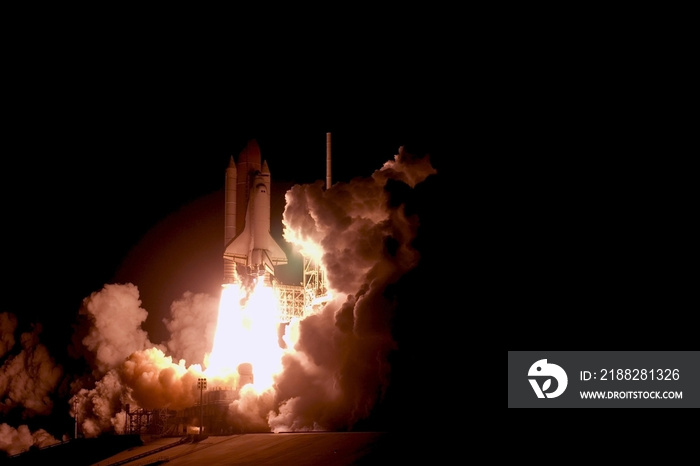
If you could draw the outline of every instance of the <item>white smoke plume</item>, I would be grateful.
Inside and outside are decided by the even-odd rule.
[[[56,444],[61,442],[56,439],[44,429],[38,429],[32,433],[27,425],[20,426],[16,429],[4,422],[0,426],[0,451],[4,451],[9,455],[15,455],[26,451],[31,447],[44,447]]]
[[[80,430],[86,438],[95,437],[101,433],[108,431],[114,426],[116,433],[123,433],[123,424],[118,422],[122,407],[122,399],[125,395],[125,388],[115,370],[111,370],[95,383],[94,388],[90,389],[80,388],[70,401],[71,407],[71,414],[80,425]]]
[[[22,333],[18,341],[15,337],[18,327],[18,320],[12,313],[0,313],[0,363],[0,415],[4,416],[16,412],[21,412],[21,418],[25,420],[51,413],[54,407],[51,395],[57,389],[64,369],[54,361],[45,345],[40,343],[39,338],[42,329],[40,324],[33,326],[32,331]],[[32,434],[26,425],[15,428],[3,422],[0,426],[0,450],[18,453],[33,445],[44,446],[60,442],[41,428]]]
[[[190,357],[194,361],[202,361],[206,351],[211,351],[217,308],[216,299],[205,295],[187,292],[171,306],[172,319],[162,319],[171,333],[171,339],[162,345],[151,344],[141,326],[147,316],[141,306],[138,290],[134,284],[112,285],[105,287],[84,300],[81,313],[90,315],[87,336],[82,339],[82,346],[90,350],[92,365],[105,376],[96,381],[82,380],[74,384],[75,396],[71,399],[72,415],[78,416],[83,434],[87,437],[94,437],[105,431],[124,433],[127,403],[133,408],[153,409],[157,408],[180,409],[194,404],[196,382],[202,373],[200,365],[186,362],[185,357]],[[104,336],[99,329],[110,325],[118,325],[119,329],[109,329]],[[173,363],[173,357],[165,354],[169,349],[179,357],[178,363]]]
[[[97,373],[103,374],[122,363],[132,352],[155,346],[149,341],[147,333],[140,327],[147,317],[147,311],[140,307],[139,291],[135,285],[131,284],[120,285],[114,284],[107,284],[101,291],[92,293],[89,297],[84,299],[80,314],[87,317],[92,325],[84,327],[88,329],[87,335],[83,336],[80,331],[75,333],[78,337],[82,336],[81,344],[76,344],[77,351],[84,350],[83,355],[91,360]]]
[[[319,314],[310,316],[299,323],[299,338],[293,351],[287,354],[284,361],[285,369],[277,380],[277,399],[279,408],[270,415],[269,423],[273,430],[335,430],[352,428],[355,423],[367,417],[388,388],[391,369],[388,355],[397,348],[392,332],[392,322],[397,309],[387,289],[420,261],[419,253],[410,245],[416,234],[418,220],[405,217],[402,203],[393,198],[387,183],[400,182],[392,188],[399,192],[413,187],[435,172],[427,157],[418,158],[400,148],[398,155],[367,179],[357,178],[348,183],[339,183],[324,191],[320,183],[293,187],[287,194],[287,202],[284,214],[285,238],[304,249],[309,242],[321,246],[321,261],[327,273],[327,281],[337,299],[329,303]]]
[[[418,265],[422,257],[413,244],[421,221],[404,208],[422,182],[436,173],[427,156],[417,157],[400,148],[398,154],[367,178],[358,178],[323,189],[323,184],[296,185],[287,192],[283,219],[285,239],[302,251],[314,251],[326,271],[326,279],[334,297],[320,312],[289,324],[286,336],[290,344],[283,354],[282,368],[272,387],[259,394],[245,385],[230,404],[228,420],[241,431],[278,431],[348,430],[369,417],[386,395],[392,380],[392,356],[400,347],[392,326],[402,313],[395,291],[403,275]],[[219,298],[188,292],[171,305],[171,318],[162,320],[170,333],[170,340],[154,345],[142,327],[148,312],[142,308],[136,284],[109,284],[84,299],[75,330],[71,355],[87,361],[92,371],[71,381],[69,406],[60,406],[78,420],[82,436],[93,437],[105,432],[125,432],[127,403],[133,409],[181,409],[193,406],[198,402],[197,379],[204,374],[200,365],[213,345]],[[17,320],[12,314],[0,314],[0,361],[4,361],[0,381],[1,411],[21,405],[29,415],[51,411],[50,392],[56,389],[62,373],[38,341],[39,327],[34,333],[21,335],[22,351],[14,351]],[[0,447],[8,453],[47,441],[45,432],[4,424],[0,426]]]
[[[168,351],[176,360],[184,359],[190,364],[196,363],[203,364],[203,354],[211,350],[216,328],[219,303],[218,297],[213,297],[203,293],[195,294],[187,291],[181,299],[171,305],[171,319],[162,319],[172,338],[166,343]]]

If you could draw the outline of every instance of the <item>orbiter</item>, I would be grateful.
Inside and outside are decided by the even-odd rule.
[[[269,285],[276,266],[287,263],[286,254],[270,234],[270,195],[271,181],[270,172],[266,160],[261,164],[260,148],[253,138],[240,153],[236,165],[232,155],[226,172],[225,195],[224,284],[233,283],[239,280],[241,275],[264,276]]]

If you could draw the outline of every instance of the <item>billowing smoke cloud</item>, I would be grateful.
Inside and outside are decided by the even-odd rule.
[[[404,275],[419,264],[421,257],[413,245],[421,220],[406,211],[406,203],[416,196],[418,186],[435,172],[428,157],[417,157],[401,148],[396,156],[369,177],[340,182],[325,190],[322,182],[295,186],[287,192],[283,219],[285,239],[300,250],[310,253],[323,265],[333,299],[317,313],[287,325],[287,338],[291,343],[282,356],[282,372],[276,376],[274,385],[260,394],[245,385],[229,406],[228,421],[239,431],[281,431],[348,430],[369,417],[384,398],[392,382],[392,355],[401,350],[393,325],[403,311],[395,294]],[[219,298],[187,292],[171,306],[171,318],[162,320],[170,333],[170,340],[155,345],[142,328],[148,312],[142,308],[136,284],[109,284],[83,300],[74,334],[71,356],[84,359],[92,370],[71,380],[69,405],[58,407],[77,419],[83,436],[93,437],[105,432],[123,433],[127,422],[126,409],[184,409],[198,402],[197,380],[203,373],[201,365],[213,345]],[[4,361],[0,380],[1,410],[6,411],[20,406],[28,415],[51,412],[50,392],[57,389],[62,372],[38,340],[39,329],[21,336],[21,350],[17,350],[15,315],[0,313],[0,361]],[[2,424],[0,428],[0,448],[9,453],[53,440],[47,432]]]
[[[167,343],[168,354],[171,354],[173,358],[186,360],[190,364],[194,363],[203,364],[203,354],[211,350],[214,336],[216,330],[219,301],[219,297],[212,297],[202,293],[196,294],[187,291],[181,300],[174,302],[171,306],[171,319],[162,319],[172,338]]]
[[[53,406],[52,394],[57,388],[63,373],[62,367],[56,364],[46,348],[38,339],[42,330],[41,325],[35,325],[30,332],[23,332],[18,341],[15,337],[18,327],[17,317],[9,313],[0,313],[0,363],[0,415],[4,417],[17,413],[24,420],[51,413]],[[59,441],[42,429],[31,434],[26,424],[16,429],[4,422],[0,426],[0,449],[11,454],[18,453],[33,445],[46,446]]]
[[[26,451],[31,447],[44,447],[60,443],[53,436],[43,429],[39,429],[32,433],[27,425],[23,425],[16,429],[3,422],[0,426],[0,451],[4,451],[9,455],[15,455]]]
[[[328,283],[336,299],[325,306],[319,314],[310,316],[299,323],[299,338],[294,350],[285,356],[285,369],[278,379],[276,395],[279,407],[269,418],[272,430],[342,430],[352,428],[355,423],[369,416],[376,403],[383,397],[389,384],[391,369],[388,355],[398,348],[391,329],[397,308],[389,289],[405,273],[418,263],[420,256],[410,245],[416,234],[419,220],[405,216],[402,197],[428,176],[435,173],[427,157],[418,158],[400,148],[398,155],[367,179],[355,179],[348,183],[339,183],[324,191],[320,183],[293,187],[287,194],[284,216],[285,239],[304,248],[309,242],[321,246],[321,261],[326,271]]]
[[[87,298],[83,300],[83,304],[80,310],[80,315],[87,318],[89,325],[84,325],[74,334],[75,352],[89,360],[96,371],[96,375],[103,374],[122,363],[132,352],[149,348],[155,345],[149,341],[147,333],[140,327],[147,317],[147,311],[140,307],[139,291],[135,285],[131,284],[122,285],[108,284],[101,291],[93,293]]]
[[[187,292],[171,306],[172,319],[162,319],[171,334],[171,339],[163,344],[153,345],[141,327],[148,314],[141,307],[138,290],[134,284],[110,284],[84,300],[80,313],[89,316],[89,324],[74,335],[81,336],[82,347],[86,352],[85,357],[91,360],[94,368],[93,374],[105,374],[98,381],[87,378],[74,383],[75,396],[71,399],[72,415],[77,415],[85,437],[94,437],[105,431],[124,432],[126,424],[126,407],[149,409],[164,408],[177,410],[194,404],[197,378],[203,376],[199,363],[186,362],[187,356],[193,361],[202,361],[205,353],[211,350],[218,307],[215,297]],[[169,350],[179,358],[178,363],[173,363],[173,357],[165,354]]]

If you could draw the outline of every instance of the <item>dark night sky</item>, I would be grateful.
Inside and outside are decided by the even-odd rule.
[[[374,55],[362,66],[339,64],[327,69],[316,64],[289,77],[270,72],[277,67],[263,60],[261,69],[240,60],[224,71],[206,62],[198,73],[178,71],[171,57],[166,63],[148,63],[141,57],[116,70],[104,59],[86,76],[84,64],[74,70],[68,61],[56,81],[36,72],[17,71],[18,92],[10,96],[9,140],[5,161],[3,241],[11,250],[4,261],[11,285],[6,296],[6,310],[49,321],[63,331],[84,297],[112,280],[132,278],[124,268],[127,259],[140,265],[144,301],[166,312],[170,301],[148,296],[146,257],[134,258],[134,249],[143,240],[158,243],[157,227],[181,211],[210,208],[206,249],[189,243],[188,260],[175,261],[164,246],[153,260],[164,265],[177,287],[184,286],[185,272],[205,264],[198,287],[218,287],[222,216],[222,192],[225,166],[251,138],[256,138],[272,172],[274,196],[291,184],[325,179],[325,133],[332,132],[333,181],[369,175],[405,145],[417,153],[429,152],[439,173],[453,180],[440,185],[452,195],[438,209],[448,206],[458,214],[438,217],[447,230],[479,237],[481,263],[496,270],[482,275],[490,286],[510,289],[506,299],[543,309],[553,318],[563,306],[577,313],[598,306],[620,306],[628,296],[652,296],[657,308],[663,297],[647,284],[667,279],[654,264],[665,260],[662,253],[648,253],[661,224],[677,221],[673,210],[663,200],[665,179],[644,177],[654,165],[654,158],[632,155],[623,142],[642,136],[631,114],[638,106],[628,93],[612,98],[610,85],[581,78],[539,79],[552,66],[541,62],[510,61],[528,66],[532,72],[517,81],[502,68],[488,68],[476,77],[476,88],[454,86],[459,77],[448,67],[434,67],[438,58],[382,61]],[[514,329],[526,326],[542,339],[547,332],[523,314],[511,314]],[[595,324],[579,322],[578,341],[585,342]],[[622,316],[608,320],[618,331],[628,325]],[[510,340],[526,343],[529,339],[513,331]],[[450,265],[454,256],[446,251],[440,260]],[[280,218],[272,218],[272,229],[281,228]],[[454,244],[471,244],[462,235]]]
[[[386,46],[365,57],[347,45],[328,64],[323,50],[298,58],[291,47],[274,55],[200,54],[193,47],[121,46],[116,39],[106,47],[88,51],[84,41],[43,44],[16,60],[4,108],[10,119],[2,172],[3,227],[5,294],[0,312],[16,313],[22,326],[39,321],[46,327],[40,338],[57,358],[64,351],[82,299],[113,280],[133,280],[139,287],[156,342],[162,338],[157,329],[172,300],[188,289],[211,292],[219,288],[222,271],[224,171],[231,155],[235,157],[249,139],[256,138],[271,170],[273,196],[283,194],[277,187],[325,179],[325,133],[333,133],[333,182],[368,176],[404,146],[417,154],[430,153],[439,181],[430,185],[433,204],[420,206],[428,227],[421,236],[422,265],[406,282],[415,285],[407,300],[413,318],[401,328],[408,355],[400,368],[400,397],[428,405],[419,418],[439,429],[463,413],[461,404],[442,403],[434,409],[421,384],[458,390],[453,377],[473,360],[472,344],[484,355],[484,339],[516,350],[543,346],[558,349],[658,349],[669,340],[673,349],[685,349],[694,334],[682,315],[670,316],[668,304],[687,288],[688,279],[671,265],[670,256],[679,257],[678,243],[666,241],[670,233],[687,231],[666,199],[660,175],[648,176],[661,156],[648,145],[634,152],[627,143],[649,135],[633,123],[641,118],[641,105],[621,73],[612,79],[609,63],[595,80],[578,73],[580,61],[561,66],[568,54],[544,53],[540,63],[529,50],[509,50],[475,64],[468,51],[450,47],[436,53],[419,29],[397,31],[397,43],[413,35],[398,51]],[[272,217],[272,229],[281,228],[281,219]]]
[[[131,249],[154,227],[192,205],[210,200],[207,206],[220,211],[215,221],[220,224],[218,242],[223,243],[223,198],[224,174],[230,155],[236,157],[249,138],[256,138],[271,169],[274,195],[280,198],[292,183],[307,183],[325,179],[326,131],[332,132],[333,181],[347,181],[354,176],[368,176],[396,154],[400,145],[413,144],[419,151],[434,148],[437,134],[415,134],[391,121],[342,125],[321,119],[241,126],[238,119],[193,116],[194,109],[174,115],[162,109],[145,117],[137,106],[131,115],[122,109],[119,119],[97,112],[57,124],[37,141],[28,139],[8,157],[3,188],[5,210],[4,237],[12,252],[7,268],[14,284],[10,298],[14,306],[33,308],[37,305],[26,301],[28,292],[44,306],[62,305],[75,308],[83,296],[110,280]],[[279,217],[272,219],[272,226],[281,231],[281,208],[278,204]],[[50,315],[58,310],[36,309],[38,313]],[[197,244],[190,244],[190,252],[197,253]],[[59,292],[68,302],[53,298]]]
[[[620,308],[634,295],[644,307],[653,289],[654,309],[687,287],[687,279],[669,259],[684,256],[689,214],[681,204],[690,197],[687,184],[673,182],[683,171],[666,166],[668,147],[689,127],[668,104],[686,101],[674,80],[690,73],[671,73],[673,56],[636,30],[630,37],[606,23],[592,35],[588,21],[521,21],[520,17],[465,15],[419,10],[325,12],[324,20],[301,26],[274,21],[268,25],[279,35],[266,47],[260,18],[237,17],[230,25],[208,28],[200,35],[179,23],[145,17],[109,25],[98,22],[55,22],[52,14],[12,17],[16,32],[7,48],[4,101],[6,143],[3,162],[3,243],[9,249],[4,259],[9,283],[5,307],[18,312],[54,316],[74,313],[82,297],[111,279],[131,250],[157,223],[184,206],[222,188],[226,161],[252,137],[257,138],[275,180],[305,182],[324,178],[325,132],[333,132],[334,178],[370,175],[404,143],[434,152],[434,165],[452,173],[461,183],[444,183],[463,195],[473,186],[473,211],[450,219],[456,223],[482,217],[466,230],[484,233],[484,264],[498,264],[487,282],[513,291],[508,299],[558,316],[559,309]],[[513,327],[527,326],[541,338],[547,335],[520,313],[512,314]],[[583,345],[595,327],[589,323],[579,339]],[[514,332],[509,341],[530,342]],[[613,328],[625,329],[624,317]]]
[[[44,324],[41,340],[61,363],[82,299],[114,280],[133,280],[138,285],[154,342],[164,338],[161,320],[174,299],[187,289],[212,293],[219,289],[222,270],[224,172],[230,156],[235,157],[249,139],[256,138],[271,170],[274,197],[282,194],[278,187],[325,179],[325,132],[333,133],[333,182],[371,175],[403,145],[418,153],[429,153],[438,178],[427,190],[434,202],[420,207],[426,227],[419,245],[424,259],[406,283],[415,285],[403,294],[409,310],[398,335],[404,345],[394,396],[402,400],[380,413],[411,429],[427,425],[432,433],[455,431],[474,405],[463,392],[502,349],[613,350],[692,350],[698,328],[691,324],[693,245],[692,171],[668,159],[688,151],[674,148],[675,137],[664,137],[673,114],[662,100],[686,101],[649,74],[648,46],[639,61],[629,58],[629,48],[611,50],[607,43],[589,52],[590,29],[571,47],[555,35],[528,42],[531,30],[492,44],[499,32],[487,31],[477,40],[449,37],[437,42],[427,40],[428,30],[390,20],[393,39],[366,56],[354,47],[353,32],[344,46],[324,48],[317,33],[301,58],[291,44],[269,53],[217,50],[204,53],[207,45],[172,41],[170,37],[122,46],[123,34],[91,48],[82,37],[37,45],[13,59],[2,107],[8,118],[1,174],[4,289],[1,311],[17,314],[22,330],[35,321]],[[273,214],[270,227],[281,230],[281,219]],[[670,133],[690,132],[682,121]],[[70,427],[64,408],[56,414]]]
[[[464,91],[449,87],[457,79],[450,70],[436,66],[440,56],[417,57],[415,48],[348,56],[349,44],[335,51],[336,59],[309,52],[302,58],[292,49],[251,57],[239,51],[219,54],[171,44],[163,50],[152,43],[122,42],[116,38],[93,49],[83,40],[68,39],[31,46],[33,54],[18,54],[4,108],[9,118],[3,175],[3,242],[9,250],[4,260],[6,286],[1,311],[17,315],[20,335],[36,322],[44,326],[39,338],[66,373],[83,370],[66,354],[83,299],[110,283],[134,282],[149,318],[143,325],[154,343],[167,338],[162,319],[169,316],[170,305],[185,292],[219,293],[223,272],[223,195],[225,168],[250,139],[256,139],[271,171],[273,203],[270,229],[283,248],[280,198],[291,185],[325,180],[326,132],[332,133],[333,183],[369,176],[397,154],[400,146],[419,156],[427,154],[441,179],[449,161],[464,158],[466,151],[453,143],[465,133]],[[433,294],[442,278],[437,264],[447,262],[445,255],[438,255],[438,232],[444,232],[453,219],[441,215],[448,183],[433,182],[427,189],[436,205],[420,204],[427,226],[421,247],[425,254],[423,271],[406,280],[414,285],[406,295],[416,317],[445,299]],[[411,401],[418,389],[411,376],[418,364],[435,360],[443,341],[440,322],[406,318],[399,337],[405,344],[403,367],[396,367],[398,381],[393,398]],[[277,275],[292,280],[301,258],[292,251],[291,264]],[[56,422],[70,425],[63,403],[58,403]],[[389,404],[379,416],[400,423],[392,411],[399,403]],[[42,426],[41,420],[33,420],[32,430]],[[13,427],[23,422],[13,418]]]
[[[296,46],[283,40],[267,51],[229,38],[219,47],[170,31],[133,30],[128,34],[103,31],[95,25],[46,35],[55,28],[39,26],[47,17],[19,33],[8,54],[4,113],[7,117],[3,176],[3,243],[8,249],[4,262],[8,286],[2,310],[47,323],[53,332],[65,333],[83,298],[114,280],[140,279],[144,301],[152,306],[159,300],[149,294],[148,285],[160,273],[166,273],[181,286],[185,286],[176,273],[185,270],[200,276],[199,287],[218,286],[222,246],[224,173],[230,156],[236,156],[249,139],[256,138],[272,172],[273,195],[283,195],[283,187],[325,179],[326,131],[333,134],[333,181],[347,181],[356,176],[369,176],[405,146],[416,154],[430,153],[438,171],[457,148],[446,141],[459,139],[465,128],[464,89],[455,90],[457,62],[447,59],[450,51],[434,52],[425,37],[405,31],[387,42],[359,47],[350,37],[333,45],[320,40],[317,34],[301,34]],[[193,226],[181,217],[201,208],[209,214],[193,222],[210,233],[201,249],[191,242],[177,259],[159,228],[182,235]],[[143,253],[144,244],[157,244],[159,252]],[[281,206],[271,228],[281,229]],[[158,272],[149,268],[151,259],[167,271]]]
[[[39,337],[57,363],[65,365],[66,372],[77,367],[66,353],[83,299],[110,283],[135,283],[149,317],[143,326],[155,343],[168,337],[162,319],[169,316],[170,304],[187,291],[218,294],[223,274],[224,174],[231,155],[236,158],[249,139],[256,139],[272,173],[272,233],[290,255],[290,265],[277,273],[283,282],[297,284],[301,277],[301,259],[281,237],[284,192],[294,184],[305,184],[326,179],[326,132],[332,133],[332,182],[347,182],[356,177],[368,177],[398,153],[400,146],[417,155],[428,154],[440,177],[454,147],[447,143],[455,137],[448,116],[438,116],[439,106],[419,91],[408,99],[402,91],[382,97],[381,89],[350,89],[327,93],[279,95],[256,88],[253,97],[241,90],[242,97],[200,95],[190,88],[187,98],[135,82],[127,89],[86,86],[77,82],[60,89],[35,89],[13,108],[17,116],[11,123],[13,143],[8,146],[3,194],[3,242],[9,249],[4,262],[6,289],[1,311],[17,315],[21,331],[38,322],[43,328]],[[416,315],[440,301],[427,291],[436,289],[440,275],[433,274],[437,257],[437,233],[448,220],[439,214],[445,206],[420,205],[428,225],[421,248],[427,252],[424,273],[413,278],[412,303]],[[406,360],[419,364],[440,350],[428,342],[442,338],[436,331],[418,341],[413,335],[439,326],[439,322],[412,321],[399,337],[415,346],[406,345]],[[445,199],[435,193],[448,187],[433,181],[434,201]],[[56,422],[67,423],[65,409],[61,409]],[[415,369],[407,363],[401,372],[407,377]],[[414,397],[413,387],[400,396]],[[415,386],[406,378],[402,386]]]
[[[166,312],[173,297],[185,291],[218,291],[222,276],[224,172],[231,155],[235,158],[249,139],[256,138],[272,172],[272,194],[276,199],[270,226],[281,242],[283,194],[293,184],[325,180],[326,132],[332,132],[333,182],[368,176],[397,154],[402,144],[417,153],[433,152],[438,166],[445,147],[440,146],[440,130],[419,108],[399,107],[414,114],[372,114],[391,110],[383,106],[362,108],[342,104],[327,115],[315,114],[298,99],[276,108],[254,103],[194,102],[171,101],[162,95],[152,99],[146,91],[134,95],[101,97],[97,102],[88,97],[46,96],[14,123],[21,136],[7,158],[13,160],[2,188],[5,201],[4,241],[13,252],[5,263],[11,283],[4,310],[51,323],[63,331],[84,298],[110,281],[137,281],[147,311],[158,305],[160,313]],[[167,291],[162,283],[169,280],[177,284]],[[63,110],[73,107],[71,112],[62,116]],[[156,323],[163,317],[154,312]]]
[[[432,154],[435,166],[454,181],[441,183],[454,194],[445,203],[459,212],[441,219],[449,230],[478,235],[482,263],[497,270],[482,275],[492,287],[510,289],[507,300],[557,316],[562,307],[578,313],[594,307],[624,307],[630,296],[658,308],[667,296],[677,296],[687,280],[666,259],[682,255],[675,240],[663,241],[668,253],[659,248],[659,238],[687,231],[676,202],[687,198],[683,184],[672,184],[674,174],[660,171],[662,154],[651,126],[655,102],[639,100],[641,82],[630,66],[614,60],[611,54],[564,53],[549,42],[491,49],[476,47],[475,67],[464,70],[449,47],[436,51],[407,33],[393,55],[383,47],[366,56],[350,53],[349,43],[325,54],[322,47],[300,57],[286,49],[252,58],[238,51],[227,57],[168,49],[156,54],[154,48],[111,45],[88,62],[80,48],[62,56],[49,44],[18,60],[8,106],[10,139],[4,161],[4,243],[11,249],[5,263],[11,283],[5,305],[10,310],[60,321],[76,312],[82,298],[113,279],[132,249],[162,220],[191,204],[222,189],[225,166],[250,138],[256,138],[273,174],[273,190],[287,182],[308,183],[325,177],[325,132],[333,133],[333,180],[371,175],[403,145]],[[515,329],[526,326],[542,339],[547,333],[521,312],[510,315]],[[578,340],[584,343],[596,327],[579,321]],[[618,332],[628,327],[624,316],[609,321]],[[527,344],[529,337],[513,332],[509,340]],[[203,275],[217,277],[219,264]],[[216,256],[214,238],[207,257]],[[648,329],[647,324],[637,323],[637,331]],[[443,262],[454,263],[446,251]]]
[[[388,42],[358,44],[354,31],[335,45],[325,42],[321,31],[305,31],[297,42],[275,39],[270,50],[253,47],[255,42],[268,40],[263,32],[240,40],[228,35],[229,25],[223,31],[226,38],[192,37],[180,23],[172,30],[143,35],[130,27],[102,30],[98,21],[84,28],[43,28],[39,18],[14,35],[5,60],[3,181],[0,185],[3,200],[4,290],[0,311],[18,316],[18,335],[37,322],[44,327],[38,337],[67,374],[80,367],[65,354],[83,299],[109,283],[131,281],[137,286],[149,317],[145,324],[155,343],[164,339],[163,321],[172,302],[186,291],[218,293],[222,277],[224,172],[231,155],[236,157],[249,139],[256,139],[272,173],[272,196],[281,196],[293,184],[325,180],[326,132],[332,132],[333,182],[369,176],[397,154],[400,146],[417,155],[429,154],[440,179],[451,161],[461,160],[467,151],[452,142],[464,139],[468,114],[461,78],[454,73],[463,66],[448,48],[436,53],[419,23],[390,22]],[[431,272],[440,270],[437,237],[452,220],[440,214],[448,185],[435,180],[425,189],[436,203],[419,204],[428,227],[422,236],[425,268],[405,281],[414,285],[400,298],[411,305],[398,338],[406,344],[392,399],[412,400],[420,392],[413,375],[419,364],[435,361],[434,355],[445,353],[430,342],[441,340],[441,321],[421,322],[420,315],[446,298],[434,297],[442,276]],[[410,414],[391,411],[402,403],[387,403],[377,416],[397,425]],[[280,242],[282,204],[273,204],[272,230]],[[57,422],[70,426],[63,402],[54,409]],[[12,427],[25,423],[18,412],[13,412]],[[42,427],[42,419],[33,419],[31,429]],[[420,417],[435,419],[434,412]],[[62,397],[69,388],[60,386]]]

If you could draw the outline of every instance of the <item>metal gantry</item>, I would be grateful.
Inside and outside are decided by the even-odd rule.
[[[280,313],[280,322],[288,322],[295,318],[304,318],[304,288],[299,285],[284,285],[276,284],[274,289],[279,303]]]
[[[302,285],[288,285],[280,284],[275,282],[274,289],[279,303],[280,313],[280,321],[285,323],[290,322],[293,318],[302,319],[308,315],[313,314],[330,299],[327,289],[325,279],[325,273],[322,267],[312,260],[305,257],[303,263],[303,272],[304,280]]]
[[[319,263],[307,257],[304,257],[304,314],[307,315],[314,313],[327,302],[330,298],[326,284],[325,271]]]

